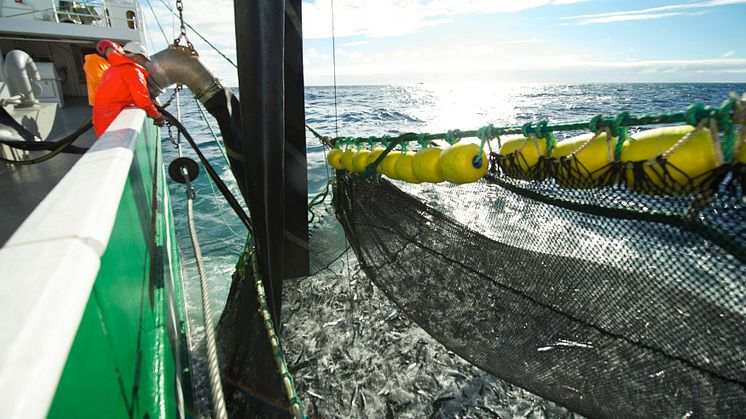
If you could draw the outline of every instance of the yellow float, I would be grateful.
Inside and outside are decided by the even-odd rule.
[[[372,151],[365,149],[357,151],[353,156],[352,159],[353,172],[358,173],[363,173],[368,163],[368,158]]]
[[[413,174],[419,179],[426,182],[435,183],[443,182],[445,179],[440,171],[438,163],[443,150],[438,147],[427,147],[416,152],[412,164]]]
[[[566,157],[575,153],[574,158],[579,166],[577,170],[570,170],[565,166],[560,166],[556,175],[557,182],[562,186],[572,188],[592,187],[590,180],[598,179],[608,171],[610,163],[614,162],[614,149],[617,139],[612,137],[611,142],[607,141],[607,135],[604,131],[597,136],[592,133],[585,134],[560,141],[556,145],[552,152],[552,158]],[[576,163],[568,162],[573,165]]]
[[[352,172],[353,170],[352,159],[354,155],[357,150],[355,148],[349,147],[343,153],[341,158],[341,162],[343,166],[344,169],[349,171]]]
[[[367,165],[369,165],[375,162],[385,150],[385,148],[381,147],[375,147],[368,156]],[[382,163],[377,166],[376,167],[376,172],[381,173],[381,169]]]
[[[344,151],[339,148],[334,148],[328,153],[327,158],[329,164],[337,170],[343,170],[344,167],[341,161],[342,156]]]
[[[746,164],[746,135],[741,142],[735,158],[737,162],[741,163]],[[740,128],[742,129],[746,129],[746,128]]]
[[[540,156],[546,156],[546,140],[540,139],[533,137],[528,138],[521,135],[511,135],[502,137],[502,145],[499,151],[499,155],[504,156],[511,154],[516,153],[515,162],[518,167],[511,167],[512,163],[508,160],[504,160],[509,176],[520,179],[527,179],[529,170],[537,164]]]
[[[416,184],[423,182],[413,173],[413,164],[414,158],[416,153],[411,151],[407,152],[401,153],[395,162],[394,166],[394,170],[396,174],[396,178],[407,182]]]
[[[667,162],[674,167],[663,168],[656,164],[647,165],[643,169],[654,186],[646,185],[644,192],[654,193],[665,192],[671,193],[682,187],[668,184],[673,180],[676,184],[686,186],[697,186],[704,180],[697,177],[718,167],[712,140],[708,129],[701,129],[690,136],[686,142],[668,155]],[[658,157],[666,153],[686,135],[692,132],[695,128],[689,125],[672,127],[660,128],[643,131],[631,136],[622,148],[621,161],[626,162],[653,161]],[[633,189],[641,189],[636,184],[633,169],[628,167],[626,174],[627,183]],[[689,179],[695,179],[691,185]]]
[[[473,182],[483,177],[488,169],[489,163],[486,153],[482,151],[482,159],[480,168],[473,165],[474,158],[480,153],[480,146],[473,143],[468,143],[460,142],[444,150],[441,154],[438,164],[439,169],[445,180],[453,183],[460,184]]]
[[[396,161],[401,153],[400,151],[392,151],[386,156],[379,166],[381,170],[380,172],[388,177],[393,179],[397,179],[395,169],[395,165]]]

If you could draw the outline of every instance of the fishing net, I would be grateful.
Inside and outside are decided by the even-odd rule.
[[[542,158],[530,174],[515,171],[518,155],[500,156],[492,152],[490,173],[482,180],[469,185],[393,183],[381,177],[338,171],[334,197],[337,215],[366,275],[409,316],[449,349],[484,370],[585,415],[596,417],[730,417],[742,415],[746,400],[746,208],[744,197],[746,170],[741,163],[723,165],[697,179],[686,180],[680,186],[654,176],[679,169],[662,158],[643,166],[611,164],[600,176],[593,176],[575,161]]]

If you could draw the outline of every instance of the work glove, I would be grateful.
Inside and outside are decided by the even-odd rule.
[[[161,114],[159,113],[154,119],[154,124],[157,126],[162,126],[164,125],[166,121],[165,117]]]

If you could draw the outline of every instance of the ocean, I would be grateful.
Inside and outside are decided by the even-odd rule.
[[[354,252],[345,252],[345,242],[328,200],[317,208],[310,228],[312,249],[337,248],[328,265],[310,277],[286,282],[283,292],[283,341],[307,414],[325,417],[572,417],[571,412],[476,369],[437,343],[412,322],[367,279],[355,262]],[[368,137],[413,132],[439,133],[451,129],[472,130],[491,123],[497,126],[515,125],[547,119],[551,121],[588,120],[596,114],[615,115],[623,110],[636,114],[682,111],[695,102],[718,106],[731,92],[744,93],[746,84],[651,84],[611,83],[607,84],[448,85],[368,86],[339,86],[335,89],[329,86],[305,88],[306,123],[323,135]],[[243,249],[246,231],[204,173],[193,183],[198,196],[195,202],[197,231],[205,257],[216,323],[225,303],[237,257]],[[184,186],[169,182],[184,273],[190,329],[194,337],[190,350],[200,358],[204,350],[200,344],[203,328],[199,282],[187,228]],[[192,96],[185,90],[180,99],[182,120],[212,164],[236,196],[241,196],[220,149],[216,122],[208,116],[218,140],[214,140]],[[326,165],[324,148],[311,134],[307,133],[309,200],[323,190],[333,173]],[[177,156],[165,127],[162,132],[165,163]],[[184,140],[185,155],[193,156]],[[392,335],[397,343],[394,348],[389,343]]]

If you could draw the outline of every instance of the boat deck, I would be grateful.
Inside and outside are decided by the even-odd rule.
[[[61,153],[47,161],[31,165],[11,165],[0,162],[0,194],[3,198],[0,202],[0,246],[3,246],[28,216],[56,185],[59,181],[79,159],[82,155]],[[77,128],[91,115],[91,108],[87,103],[87,98],[66,98],[66,107],[57,109],[55,104],[42,103],[40,109],[32,111],[38,119],[34,127],[29,125],[30,117],[19,112],[9,112],[17,121],[36,135],[41,134],[53,141],[63,137]],[[97,138],[92,129],[82,135],[74,144],[80,147],[89,147]],[[46,151],[32,153],[31,156],[36,157],[44,155]]]

